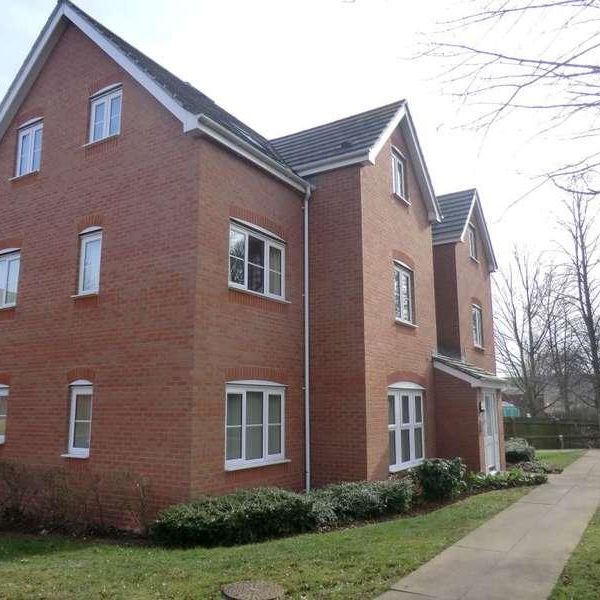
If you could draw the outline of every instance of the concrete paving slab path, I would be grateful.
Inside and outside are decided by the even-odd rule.
[[[600,503],[600,450],[589,450],[560,474],[550,476],[548,483],[537,488],[419,568],[394,584],[377,600],[547,600],[563,568]]]

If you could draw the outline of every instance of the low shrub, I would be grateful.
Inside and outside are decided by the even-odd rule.
[[[532,473],[553,474],[562,473],[563,469],[555,466],[544,461],[541,461],[537,459],[532,460],[534,461],[527,461],[516,463],[515,462],[514,467],[522,470],[528,473]]]
[[[452,499],[456,497],[466,489],[465,477],[466,475],[466,466],[460,458],[448,459],[441,459],[438,458],[425,460],[418,466],[414,470],[414,476],[419,483],[422,489],[424,498],[431,501],[435,501]]]
[[[276,488],[255,488],[236,492],[228,495],[201,498],[191,503],[173,506],[162,512],[152,526],[151,533],[156,541],[169,545],[197,545],[208,546],[250,543],[272,538],[308,531],[315,527],[312,503],[309,498],[303,495]]]
[[[535,448],[528,444],[527,440],[520,438],[511,438],[505,441],[505,457],[507,463],[529,462],[534,460],[535,456]]]
[[[388,514],[400,514],[408,511],[412,505],[413,487],[410,479],[390,479],[385,481],[361,482],[348,482],[331,485],[315,491],[310,494],[316,510],[319,527],[335,524],[339,525],[358,520],[364,520],[378,517]],[[332,523],[331,510],[335,516]],[[324,522],[321,515],[327,517]]]
[[[470,491],[477,492],[510,488],[515,487],[530,486],[539,485],[547,482],[548,478],[546,474],[542,473],[529,473],[525,472],[520,469],[512,469],[508,471],[493,474],[487,473],[470,473],[467,481]]]

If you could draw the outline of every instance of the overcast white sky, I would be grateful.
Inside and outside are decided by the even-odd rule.
[[[547,185],[509,209],[510,205],[536,185],[535,177],[568,152],[571,144],[551,137],[530,139],[535,127],[535,115],[507,120],[487,135],[460,127],[475,114],[448,93],[440,73],[449,66],[431,59],[411,59],[440,28],[439,23],[464,11],[465,0],[430,1],[404,0],[99,0],[75,0],[82,9],[180,77],[188,81],[269,139],[403,98],[408,100],[437,194],[473,187],[478,187],[500,264],[508,262],[513,242],[539,251],[549,247],[556,236],[553,220],[559,209],[559,192]],[[0,96],[3,96],[55,4],[54,0],[0,0]],[[532,43],[531,35],[508,41],[517,50],[523,42]]]

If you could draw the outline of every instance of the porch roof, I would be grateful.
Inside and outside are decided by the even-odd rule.
[[[433,363],[434,367],[455,377],[471,384],[472,387],[486,387],[501,388],[506,385],[506,381],[492,372],[481,368],[458,358],[455,358],[440,354],[433,354]]]

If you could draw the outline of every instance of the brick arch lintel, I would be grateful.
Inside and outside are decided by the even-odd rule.
[[[390,385],[396,382],[401,381],[406,381],[420,385],[425,388],[427,388],[427,381],[425,377],[417,373],[410,371],[403,371],[399,370],[392,373],[388,374],[387,379],[387,385]]]
[[[67,383],[71,383],[74,381],[81,379],[90,381],[94,382],[96,373],[93,369],[86,367],[76,367],[66,373],[66,379]]]

